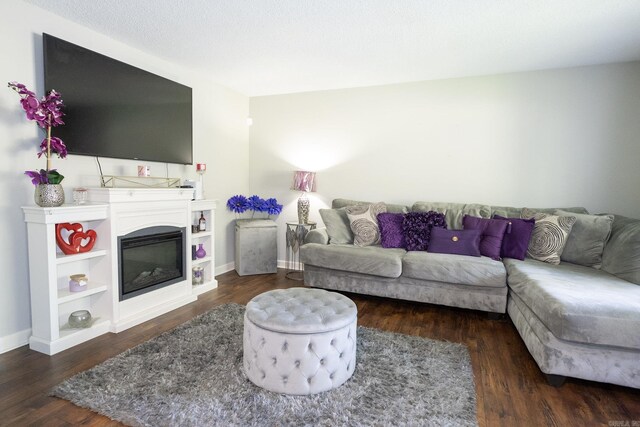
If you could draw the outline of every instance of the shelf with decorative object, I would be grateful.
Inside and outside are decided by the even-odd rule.
[[[60,252],[56,253],[56,264],[63,264],[70,263],[92,258],[101,257],[107,255],[107,250],[93,250],[89,252],[67,255]]]
[[[101,293],[107,291],[107,285],[97,282],[89,282],[87,285],[87,289],[82,291],[73,292],[68,289],[62,288],[58,288],[58,304],[66,303],[95,294]]]
[[[204,257],[191,260],[190,266],[192,281],[192,291],[195,296],[216,288],[217,282],[214,277],[215,261],[215,246],[214,233],[216,200],[193,200],[191,203],[191,217],[192,231],[190,234],[190,245],[195,245],[198,250],[201,246],[205,253]],[[201,229],[200,218],[204,218],[204,230]],[[197,284],[196,280],[203,281]]]
[[[56,351],[50,354],[54,354],[65,349],[72,347],[94,338],[103,334],[109,332],[110,321],[108,320],[97,319],[99,320],[92,324],[90,328],[77,328],[79,329],[63,328],[59,329],[59,337],[51,347]]]
[[[211,231],[208,231],[204,232],[192,233],[192,240],[194,240],[203,239],[207,237],[211,237],[213,234]]]
[[[109,328],[110,311],[105,294],[109,293],[109,286],[105,283],[91,282],[86,289],[79,292],[70,292],[69,287],[69,275],[81,273],[90,277],[110,279],[109,266],[110,251],[108,233],[108,204],[84,204],[45,208],[33,206],[23,207],[28,236],[32,333],[29,343],[32,349],[51,355],[107,332]],[[73,230],[81,234],[75,241],[81,246],[87,231],[92,230],[95,234],[95,246],[82,253],[64,254],[60,247],[60,238],[67,243],[73,241]],[[101,320],[86,328],[67,331],[64,327],[71,312],[80,309],[90,310],[92,316]],[[67,224],[72,231],[65,237],[56,228],[56,224]]]
[[[210,263],[212,261],[212,257],[207,256],[207,257],[202,258],[194,260],[191,262],[195,265]]]
[[[107,188],[134,188],[138,187],[149,188],[165,188],[178,187],[180,184],[180,178],[151,177],[145,176],[124,176],[102,175],[101,180],[101,186]]]

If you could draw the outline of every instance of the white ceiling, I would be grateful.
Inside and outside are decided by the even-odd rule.
[[[186,63],[212,76],[215,81],[250,96],[363,86],[636,60],[640,59],[640,0],[101,0],[24,0],[156,56],[178,63]]]

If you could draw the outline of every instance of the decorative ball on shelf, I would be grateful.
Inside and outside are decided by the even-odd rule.
[[[79,310],[71,313],[69,317],[69,326],[72,328],[87,328],[91,326],[92,318],[91,313],[87,310]]]

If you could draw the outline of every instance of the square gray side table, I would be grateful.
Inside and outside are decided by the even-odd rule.
[[[277,273],[277,225],[273,220],[267,219],[237,219],[235,227],[235,269],[240,276],[273,273]]]

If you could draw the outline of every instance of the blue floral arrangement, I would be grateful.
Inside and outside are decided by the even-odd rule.
[[[275,198],[263,199],[256,195],[249,197],[248,198],[242,195],[235,195],[228,199],[227,204],[227,208],[231,211],[239,215],[248,211],[252,211],[252,217],[256,212],[261,213],[265,213],[270,216],[273,215],[278,215],[282,212],[283,205],[279,204]]]

